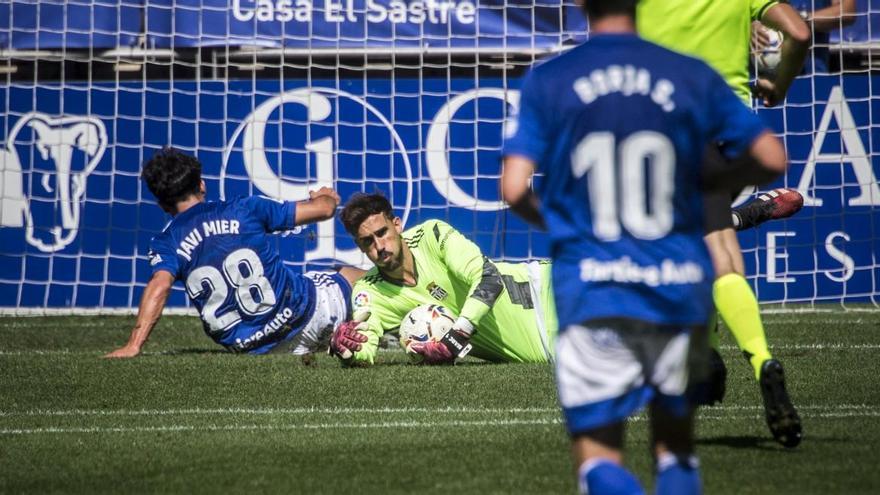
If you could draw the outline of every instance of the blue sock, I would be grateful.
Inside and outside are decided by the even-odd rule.
[[[656,481],[656,495],[701,495],[702,489],[697,460],[695,456],[683,457],[678,457],[671,453],[666,452],[658,460],[658,473]]]
[[[593,459],[583,463],[578,471],[579,485],[581,494],[598,495],[644,495],[644,492],[637,479],[628,471],[621,466],[608,460],[602,459]]]

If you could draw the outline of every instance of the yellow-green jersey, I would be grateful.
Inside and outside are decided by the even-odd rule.
[[[641,37],[665,47],[703,60],[719,73],[746,105],[751,106],[748,71],[751,29],[751,21],[761,19],[766,10],[779,2],[775,0],[641,0],[637,5],[637,29]]]
[[[403,233],[403,240],[413,255],[417,281],[415,286],[406,286],[387,279],[375,267],[354,284],[352,300],[354,312],[369,310],[366,333],[368,340],[354,356],[355,364],[374,364],[380,337],[386,332],[396,330],[407,313],[421,304],[440,304],[459,316],[467,318],[476,328],[471,340],[473,347],[470,355],[494,362],[549,362],[551,354],[550,345],[557,329],[549,262],[517,263],[494,262],[485,257],[475,244],[445,222],[430,220],[409,229]]]

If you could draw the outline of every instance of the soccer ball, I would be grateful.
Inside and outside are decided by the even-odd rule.
[[[444,306],[433,304],[423,304],[411,310],[401,322],[399,330],[399,340],[401,345],[407,352],[411,359],[418,359],[416,354],[410,350],[410,344],[416,342],[439,341],[452,327],[455,321],[455,316]]]
[[[769,43],[761,50],[755,53],[755,61],[759,75],[772,75],[775,71],[781,60],[781,49],[783,41],[783,33],[774,30],[765,28],[764,31],[769,39]]]

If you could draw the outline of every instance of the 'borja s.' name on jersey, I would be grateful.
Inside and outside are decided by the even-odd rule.
[[[650,95],[652,101],[662,108],[666,113],[675,109],[675,104],[672,98],[675,88],[674,84],[667,79],[661,78],[652,83],[652,75],[649,70],[631,65],[610,65],[602,69],[597,69],[592,71],[589,76],[579,77],[574,81],[573,88],[575,92],[584,104],[590,104],[600,97],[615,93],[619,93],[625,96],[639,95],[644,96]]]

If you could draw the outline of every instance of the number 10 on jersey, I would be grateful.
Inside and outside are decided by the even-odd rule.
[[[637,239],[650,240],[661,238],[669,233],[673,225],[673,203],[675,167],[675,149],[670,140],[663,134],[652,131],[641,131],[632,134],[617,143],[614,134],[610,132],[596,132],[588,134],[578,143],[571,156],[572,173],[576,180],[587,175],[594,235],[601,241],[618,241],[624,228]]]

